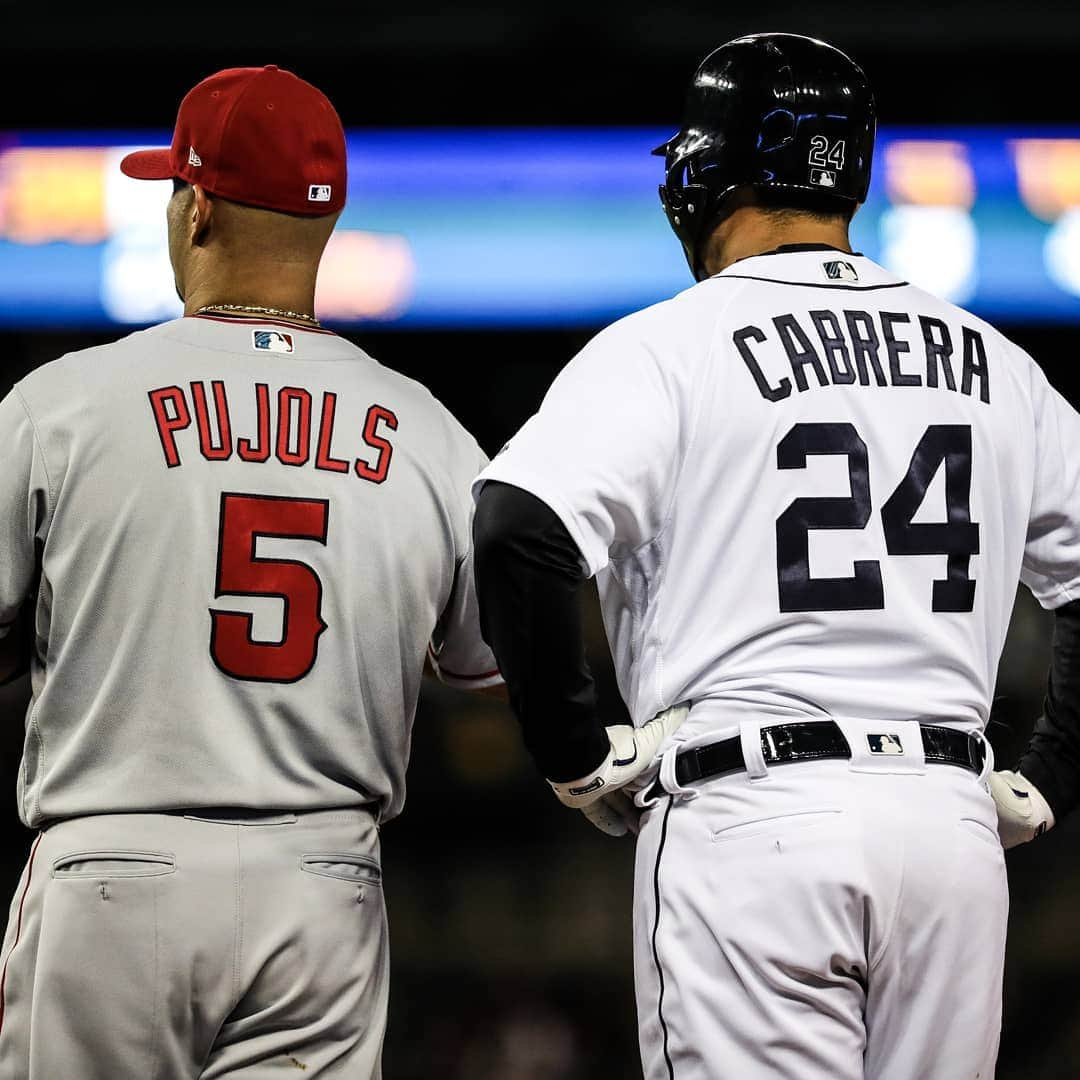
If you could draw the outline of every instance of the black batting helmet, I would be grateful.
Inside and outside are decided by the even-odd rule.
[[[666,156],[665,181],[659,188],[662,206],[698,281],[707,276],[701,263],[703,243],[721,211],[722,200],[736,188],[746,186],[807,192],[857,204],[866,200],[877,118],[873,94],[863,71],[846,54],[822,41],[798,35],[774,33],[740,37],[716,49],[698,67],[689,90],[682,129],[653,153]]]

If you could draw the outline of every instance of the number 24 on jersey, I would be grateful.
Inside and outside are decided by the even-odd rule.
[[[786,612],[878,610],[886,606],[880,564],[877,560],[855,560],[852,577],[816,578],[809,573],[809,532],[813,529],[865,529],[871,515],[868,448],[851,423],[797,423],[777,445],[778,469],[805,469],[809,455],[843,455],[847,457],[851,496],[796,498],[776,521],[777,567],[780,610]],[[972,441],[970,425],[930,425],[915,448],[907,472],[880,511],[888,554],[893,556],[946,555],[946,577],[933,582],[930,605],[935,612],[972,612],[976,584],[969,576],[970,557],[979,553],[979,525],[970,519]],[[924,500],[930,483],[941,467],[945,469],[946,521],[938,523],[914,523],[913,519]]]

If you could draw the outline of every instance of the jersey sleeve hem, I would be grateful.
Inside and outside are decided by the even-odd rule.
[[[583,526],[580,516],[565,502],[560,494],[542,477],[535,473],[511,466],[505,467],[496,459],[473,483],[472,492],[474,501],[486,481],[495,481],[508,484],[526,491],[545,503],[561,521],[580,552],[589,576],[594,576],[609,563],[609,551],[594,538],[590,538],[590,531]]]
[[[485,676],[456,676],[437,668],[439,680],[446,685],[456,689],[473,690],[480,690],[500,686],[505,683],[498,670]]]
[[[1061,582],[1040,574],[1022,574],[1021,579],[1039,604],[1045,610],[1053,610],[1080,598],[1080,580],[1071,580],[1067,582]]]
[[[504,683],[503,677],[498,669],[474,674],[467,674],[450,671],[441,665],[433,648],[429,645],[428,654],[431,665],[439,680],[445,684],[455,688],[475,690],[498,686]]]

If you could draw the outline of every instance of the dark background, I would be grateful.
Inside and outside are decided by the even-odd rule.
[[[276,63],[315,81],[336,103],[346,126],[676,124],[686,81],[703,53],[741,32],[787,30],[824,36],[856,56],[875,85],[885,123],[1077,123],[1080,8],[1058,3],[861,4],[835,2],[687,5],[665,10],[610,12],[553,0],[521,9],[472,3],[447,14],[392,14],[354,4],[97,6],[61,11],[50,5],[0,4],[6,33],[0,37],[0,129],[170,127],[179,99],[196,81],[222,66]],[[499,705],[431,685],[418,712],[408,811],[383,832],[394,963],[386,1071],[389,1080],[438,1076],[453,1080],[620,1080],[638,1077],[630,950],[632,844],[607,839],[559,808],[522,755],[513,723]],[[1008,856],[1013,897],[1000,1077],[1011,1080],[1063,1080],[1080,1076],[1080,829],[1068,822],[1044,840]],[[589,336],[589,332],[367,332],[348,333],[383,362],[426,382],[490,450],[496,450],[534,408],[552,377]],[[990,732],[1001,762],[1011,764],[1040,707],[1050,619],[1020,595],[1001,671]],[[0,894],[12,893],[29,841],[15,818],[14,787],[27,687],[19,683],[0,691],[0,794]],[[42,361],[116,335],[0,333],[0,390]],[[1076,402],[1080,385],[1074,372],[1080,327],[1004,327],[1037,358],[1060,389]],[[596,614],[591,643],[609,718],[620,711]]]

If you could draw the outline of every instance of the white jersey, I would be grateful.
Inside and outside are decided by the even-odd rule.
[[[36,587],[36,643],[19,800],[26,825],[91,814],[215,807],[310,810],[369,804],[386,818],[401,808],[412,724],[427,647],[449,683],[476,688],[501,681],[479,631],[472,576],[469,481],[487,461],[475,442],[428,392],[330,332],[251,320],[188,317],[59,360],[30,374],[0,404],[0,621],[9,623]]]
[[[741,719],[916,719],[977,731],[985,726],[1018,578],[1049,608],[1080,596],[1080,419],[1026,354],[981,320],[902,281],[864,257],[805,247],[746,259],[674,298],[624,319],[599,334],[557,377],[541,408],[478,479],[509,482],[538,496],[561,518],[599,582],[604,616],[622,692],[637,725],[680,700],[695,703],[680,740],[712,732],[730,736]]]

